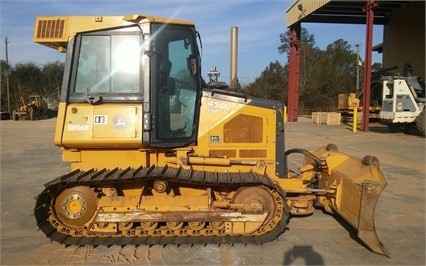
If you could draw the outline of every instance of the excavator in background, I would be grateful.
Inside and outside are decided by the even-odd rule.
[[[225,243],[264,243],[277,238],[287,227],[290,216],[310,216],[318,206],[329,213],[343,217],[357,232],[358,237],[371,251],[389,256],[376,233],[374,222],[374,210],[379,197],[386,184],[378,159],[369,155],[359,159],[341,152],[333,143],[312,150],[296,149],[285,150],[283,106],[280,102],[251,97],[233,91],[202,86],[200,46],[202,41],[193,23],[189,21],[136,14],[123,16],[68,16],[36,17],[33,41],[66,53],[65,69],[54,139],[54,144],[61,148],[63,160],[70,163],[71,171],[46,183],[36,200],[34,212],[38,227],[49,238],[65,245],[190,244]],[[287,158],[300,153],[305,159],[299,169],[291,170],[287,168]]]
[[[380,113],[381,122],[387,125],[392,132],[399,131],[409,132],[413,128],[415,128],[420,136],[426,136],[425,115],[426,92],[424,80],[421,77],[413,76],[413,71],[410,64],[405,64],[402,76],[397,74],[388,77],[382,80],[382,107]]]
[[[378,71],[372,73],[371,92],[370,120],[376,120],[387,126],[390,132],[397,132],[401,131],[408,132],[414,128],[419,136],[425,136],[425,107],[426,99],[425,82],[421,77],[413,76],[413,70],[410,64],[406,63],[403,68],[403,73],[389,72],[389,71],[401,68],[396,66]],[[358,96],[353,92],[348,94],[339,94],[338,103],[338,109],[346,121],[353,116],[353,112],[356,107],[361,112],[363,109],[361,100],[362,98],[362,93]]]

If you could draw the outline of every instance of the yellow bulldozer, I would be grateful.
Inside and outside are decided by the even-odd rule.
[[[362,98],[362,93],[357,96],[356,93],[349,93],[347,94],[343,93],[338,95],[338,111],[341,113],[343,122],[347,122],[352,120],[354,113],[355,108],[357,108],[357,111],[362,112],[363,110],[363,105],[361,100]],[[379,120],[380,116],[381,107],[380,103],[377,99],[377,88],[376,83],[372,83],[372,95],[371,104],[369,108],[369,117],[370,121]],[[362,118],[361,114],[358,118],[360,123]]]
[[[120,16],[68,16],[36,17],[33,41],[66,53],[65,69],[54,140],[55,145],[61,148],[63,160],[70,163],[71,171],[46,183],[44,189],[37,197],[34,212],[38,227],[51,239],[65,245],[90,245],[248,243],[260,244],[277,238],[287,228],[290,215],[309,216],[319,205],[327,212],[341,216],[357,231],[359,239],[374,252],[389,255],[377,236],[374,224],[374,208],[386,183],[377,158],[368,155],[361,159],[342,153],[332,144],[310,150],[292,149],[285,151],[283,105],[279,102],[251,97],[232,91],[214,88],[203,88],[199,50],[200,36],[190,21],[142,15]],[[296,170],[287,169],[287,158],[293,154],[302,154],[306,161]]]
[[[24,97],[21,97],[21,105],[17,109],[12,112],[12,117],[15,121],[18,120],[35,120],[40,117],[40,116],[46,112],[46,108],[44,103],[41,98],[38,94],[33,94],[28,96],[27,101],[25,101]]]

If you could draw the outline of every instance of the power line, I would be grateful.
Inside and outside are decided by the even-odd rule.
[[[10,115],[10,98],[9,81],[9,71],[8,54],[8,37],[6,37],[5,40],[5,48],[6,66],[6,79],[7,97],[8,112]]]

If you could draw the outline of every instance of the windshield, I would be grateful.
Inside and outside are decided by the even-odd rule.
[[[140,55],[140,47],[141,39],[139,33],[125,33],[119,32],[90,34],[81,36],[79,54],[77,64],[77,70],[75,82],[75,89],[74,93],[83,93],[86,95],[93,93],[111,94],[120,93],[140,93],[139,79]]]

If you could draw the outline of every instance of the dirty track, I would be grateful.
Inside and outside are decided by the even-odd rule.
[[[265,233],[257,236],[230,236],[226,235],[214,236],[149,236],[147,237],[131,235],[125,235],[110,237],[87,237],[66,235],[58,231],[49,221],[49,216],[47,210],[51,200],[51,194],[55,195],[65,188],[76,186],[102,186],[126,183],[145,182],[149,182],[154,180],[159,177],[170,183],[176,183],[196,186],[227,187],[234,187],[256,186],[261,185],[277,191],[283,200],[285,196],[284,192],[280,187],[275,185],[268,177],[253,172],[243,173],[219,173],[196,171],[189,169],[161,167],[153,167],[144,168],[119,170],[119,169],[97,171],[94,169],[87,171],[75,171],[57,178],[45,184],[45,190],[38,196],[34,211],[39,228],[51,239],[66,245],[101,245],[170,244],[241,243],[247,243],[260,244],[274,239],[285,230],[288,218],[288,210],[285,208],[282,218],[274,227],[271,231]],[[258,231],[262,231],[261,227]]]

